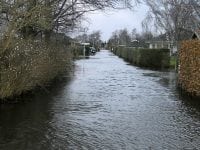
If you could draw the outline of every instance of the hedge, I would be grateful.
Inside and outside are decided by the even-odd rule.
[[[150,68],[155,69],[169,68],[170,64],[170,54],[169,49],[139,49],[128,47],[122,46],[120,46],[113,51],[117,56],[118,56],[133,64],[137,66]]]
[[[84,46],[82,45],[74,45],[70,47],[71,51],[71,53],[72,53],[74,58],[79,58],[79,56],[84,56]],[[90,54],[90,48],[91,47],[87,46],[85,48],[85,56],[89,56]]]
[[[179,74],[178,83],[180,87],[191,95],[198,96],[200,96],[200,40],[190,40],[186,41],[183,41],[181,44],[181,48],[179,52]]]

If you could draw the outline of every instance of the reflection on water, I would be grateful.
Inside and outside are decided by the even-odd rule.
[[[27,150],[48,149],[52,150],[57,149],[106,149],[111,150],[124,149],[128,150],[139,149],[199,149],[200,145],[200,106],[198,101],[191,101],[189,98],[180,96],[175,86],[176,82],[176,74],[173,72],[164,72],[145,70],[127,64],[122,60],[107,51],[100,51],[96,56],[92,56],[88,59],[76,61],[76,69],[73,77],[69,80],[70,82],[63,81],[63,83],[57,85],[47,93],[39,93],[33,97],[26,97],[29,101],[14,105],[0,105],[0,150]]]

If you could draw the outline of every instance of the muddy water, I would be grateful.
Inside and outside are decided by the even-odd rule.
[[[146,70],[129,65],[121,59],[105,50],[89,58],[76,61],[76,68],[74,74],[66,81],[57,85],[46,93],[39,93],[33,97],[27,97],[25,102],[15,105],[4,105],[0,106],[0,150],[41,150],[45,149],[50,150],[88,150],[113,150],[162,149],[179,149],[194,150],[200,149],[200,105],[199,103],[180,96],[175,87],[175,73]]]

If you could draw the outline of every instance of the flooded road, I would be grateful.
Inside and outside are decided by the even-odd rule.
[[[200,107],[199,103],[191,101],[188,99],[180,96],[175,87],[175,73],[146,70],[129,65],[121,59],[109,52],[104,50],[89,58],[76,61],[76,68],[73,76],[66,82],[57,85],[47,93],[40,93],[36,96],[31,98],[27,98],[27,103],[26,101],[16,105],[0,106],[0,150],[81,150],[147,150],[176,150],[174,149],[196,150],[200,150]]]

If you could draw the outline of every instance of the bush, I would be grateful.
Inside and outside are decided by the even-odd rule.
[[[41,41],[24,40],[13,40],[10,44],[6,51],[0,54],[0,97],[1,99],[13,97],[13,96],[22,94],[25,91],[31,90],[37,86],[41,86],[48,85],[49,81],[61,74],[65,72],[70,70],[71,65],[71,54],[69,49],[65,45],[53,42],[46,43]]]

